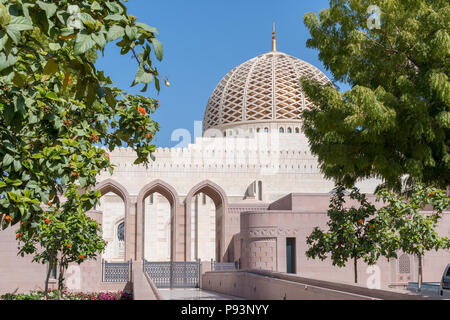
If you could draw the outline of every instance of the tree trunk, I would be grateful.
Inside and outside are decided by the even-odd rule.
[[[64,272],[64,265],[61,261],[60,266],[58,281],[58,299],[61,300],[62,296],[63,285],[64,277],[63,278]]]
[[[357,283],[358,283],[357,267],[357,259],[355,256],[354,261],[354,282]]]
[[[48,269],[46,278],[45,283],[45,287],[44,294],[46,299],[48,299],[48,288],[49,278],[53,268],[54,260],[53,256],[51,256],[49,262],[49,267]]]
[[[422,284],[422,255],[418,255],[418,286],[417,288],[418,292],[421,292]]]

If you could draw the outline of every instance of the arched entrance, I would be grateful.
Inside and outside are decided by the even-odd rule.
[[[136,221],[137,225],[136,232],[136,260],[142,260],[145,255],[145,245],[146,241],[145,236],[146,226],[145,215],[145,199],[153,194],[159,194],[165,198],[170,203],[170,218],[168,226],[170,230],[170,260],[175,260],[176,246],[176,211],[179,206],[178,196],[174,188],[162,180],[156,180],[143,187],[138,196],[137,201],[137,217]]]
[[[216,261],[223,261],[226,249],[225,244],[226,239],[225,236],[225,224],[226,222],[225,215],[228,205],[226,195],[224,191],[221,187],[209,180],[206,180],[201,182],[192,188],[187,195],[185,201],[185,226],[186,224],[185,233],[185,261],[191,261],[196,258],[193,255],[191,244],[194,238],[192,232],[192,204],[195,196],[202,193],[209,197],[214,202],[216,215],[215,216],[216,228],[215,226],[216,235],[215,239],[216,245]]]
[[[109,254],[114,259],[119,259],[125,261],[129,260],[133,255],[133,251],[132,249],[134,244],[133,237],[134,233],[132,229],[133,225],[130,221],[130,197],[126,189],[121,184],[114,180],[110,179],[107,179],[97,184],[96,189],[100,191],[103,198],[111,192],[115,197],[110,198],[112,212],[109,212],[108,201],[99,200],[102,207],[102,226],[104,237],[105,238],[111,237],[110,242],[113,247],[108,249],[104,256],[108,257]],[[117,203],[117,199],[113,198],[120,198],[123,203]],[[118,230],[122,232],[120,235]]]

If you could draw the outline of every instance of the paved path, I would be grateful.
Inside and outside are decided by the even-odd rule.
[[[158,289],[161,296],[164,300],[244,300],[244,299],[237,297],[224,295],[219,293],[198,289]]]

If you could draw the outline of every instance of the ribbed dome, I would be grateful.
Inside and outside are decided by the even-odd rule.
[[[306,98],[299,85],[299,78],[305,76],[323,83],[330,81],[319,69],[306,62],[281,52],[272,51],[249,60],[230,71],[220,82],[215,89],[208,102],[205,112],[203,124],[204,130],[222,125],[277,120],[300,120],[300,111],[306,107],[310,107],[312,103]]]

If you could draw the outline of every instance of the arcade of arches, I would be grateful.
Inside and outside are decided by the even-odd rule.
[[[225,249],[220,246],[225,241],[224,237],[225,220],[223,216],[227,201],[223,190],[219,187],[208,181],[195,185],[182,202],[173,187],[162,181],[156,181],[146,186],[141,190],[134,203],[128,193],[118,182],[110,179],[97,186],[102,194],[97,210],[102,212],[102,223],[103,237],[108,243],[103,258],[109,261],[122,261],[130,259],[144,259],[148,261],[189,261],[199,259],[203,261],[223,261]]]
[[[307,249],[306,238],[316,226],[325,226],[327,219],[326,213],[330,198],[330,193],[313,194],[301,193],[287,194],[274,201],[261,201],[266,198],[262,181],[255,181],[250,187],[242,201],[228,196],[220,186],[209,180],[205,180],[191,186],[185,196],[180,196],[173,186],[161,180],[155,180],[143,186],[135,196],[131,196],[119,182],[108,178],[97,186],[102,193],[101,203],[97,209],[100,213],[104,238],[108,241],[108,248],[101,258],[111,261],[139,260],[156,261],[193,261],[198,259],[205,261],[239,262],[240,268],[247,269],[261,269],[295,273],[307,277],[336,281],[349,281],[353,275],[352,267],[336,268],[329,260],[321,261],[307,259],[304,253]],[[402,254],[399,260],[384,261],[380,258],[381,285],[384,287],[415,280],[413,257]],[[447,262],[448,253],[440,252],[427,254],[423,261],[433,261],[433,265],[424,270],[429,278]],[[367,266],[361,263],[359,273],[363,282],[371,275],[366,273]],[[447,211],[444,215],[443,233],[450,217]],[[368,195],[370,202],[375,200],[375,195]]]

